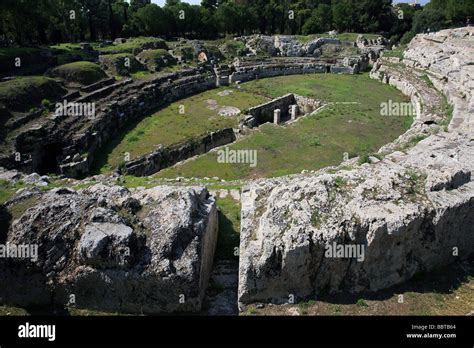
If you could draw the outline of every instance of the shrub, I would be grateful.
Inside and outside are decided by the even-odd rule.
[[[358,162],[360,165],[366,163],[370,163],[370,155],[368,153],[364,153],[360,155],[359,158]]]
[[[310,145],[315,147],[322,146],[320,139],[317,135],[311,142]]]
[[[41,105],[47,110],[51,110],[52,106],[53,106],[51,102],[47,99],[44,99],[41,101]]]
[[[415,37],[415,33],[411,31],[409,31],[404,34],[400,40],[400,44],[402,45],[406,45]]]
[[[344,186],[347,185],[347,180],[342,177],[339,176],[335,178],[334,182],[334,186],[339,188]]]

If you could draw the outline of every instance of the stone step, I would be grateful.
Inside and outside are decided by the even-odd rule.
[[[203,306],[205,314],[212,315],[237,315],[238,313],[237,297],[238,283],[238,261],[220,260],[215,263],[211,274],[210,285],[206,293]]]

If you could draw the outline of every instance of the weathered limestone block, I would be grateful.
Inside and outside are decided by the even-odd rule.
[[[310,113],[314,111],[321,106],[321,101],[320,101],[316,99],[295,95],[296,104],[297,108],[297,112],[299,110],[304,114]]]
[[[275,47],[275,41],[272,36],[260,35],[255,35],[244,39],[247,46],[255,54],[263,53],[272,56],[276,56],[280,50]]]
[[[277,125],[280,123],[281,119],[281,110],[279,109],[275,109],[274,112],[274,119],[273,123]]]
[[[120,187],[99,184],[84,190],[56,189],[46,193],[39,190],[33,195],[24,195],[35,202],[16,219],[2,236],[8,244],[37,246],[37,259],[15,259],[1,258],[0,263],[0,280],[10,286],[0,288],[0,296],[5,303],[26,306],[34,305],[39,306],[66,305],[71,295],[75,295],[76,307],[121,312],[144,313],[196,312],[200,310],[211,270],[218,228],[216,203],[205,188],[195,187],[182,188],[160,187],[130,191]],[[25,200],[20,198],[10,205],[20,204]]]
[[[274,42],[275,48],[279,50],[279,55],[287,57],[300,57],[304,55],[305,51],[301,43],[298,42],[294,36],[283,36],[279,35],[275,36],[275,40]]]
[[[340,40],[335,38],[319,38],[312,41],[311,41],[305,45],[306,54],[309,55],[313,55],[316,50],[322,46],[326,44],[330,44],[339,45],[341,44]]]
[[[259,181],[244,188],[242,195],[242,221],[240,253],[239,290],[239,303],[243,305],[255,302],[267,302],[284,303],[293,294],[297,301],[315,297],[323,291],[331,293],[342,292],[377,291],[408,280],[418,272],[429,271],[437,267],[470,257],[474,252],[474,183],[469,180],[473,165],[464,161],[471,159],[474,153],[472,144],[465,140],[461,151],[471,151],[471,158],[463,157],[464,169],[457,169],[458,163],[454,159],[444,164],[445,176],[439,173],[440,166],[433,162],[429,167],[423,165],[430,162],[431,151],[417,154],[418,164],[412,162],[409,155],[404,162],[397,164],[387,161],[379,162],[375,165],[329,175],[304,176]],[[328,257],[325,251],[334,244],[365,248],[361,259]],[[448,147],[443,150],[446,154],[450,151]]]
[[[81,260],[90,265],[100,267],[125,265],[131,256],[132,251],[131,244],[133,239],[136,239],[136,235],[131,227],[123,224],[101,223],[93,223],[85,226],[85,232],[82,236],[79,242],[79,249]]]

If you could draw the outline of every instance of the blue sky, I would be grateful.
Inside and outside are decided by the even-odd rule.
[[[201,2],[201,0],[185,0],[183,1],[192,4],[200,4]],[[152,2],[157,4],[161,6],[163,6],[165,2],[165,0],[152,0]],[[395,3],[404,2],[413,2],[413,0],[394,0]],[[429,0],[418,0],[418,3],[423,5],[429,2]]]

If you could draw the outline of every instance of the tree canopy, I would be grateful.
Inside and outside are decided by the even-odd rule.
[[[397,40],[420,32],[465,24],[468,19],[474,20],[474,0],[433,0],[424,7],[405,4],[393,5],[391,0],[202,0],[201,5],[191,5],[180,0],[167,0],[164,7],[160,7],[148,0],[3,0],[0,3],[0,42],[5,45],[13,44],[24,45],[85,41],[142,35],[153,36],[176,36],[210,38],[227,35],[240,35],[256,33],[269,34],[316,34],[335,29],[341,32],[376,32],[385,34]]]

